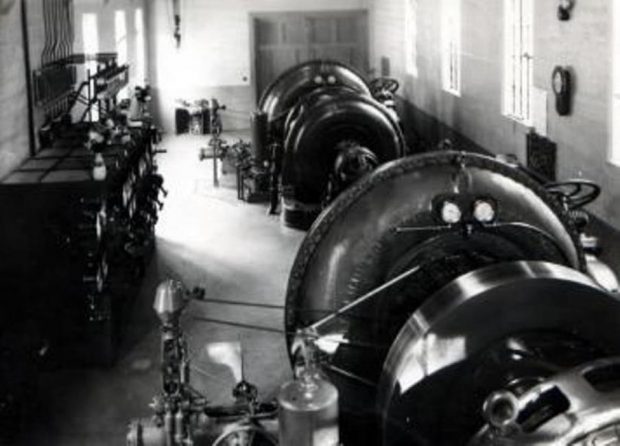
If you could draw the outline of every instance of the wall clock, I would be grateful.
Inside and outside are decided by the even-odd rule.
[[[556,66],[553,71],[552,78],[552,85],[556,98],[556,107],[557,113],[561,116],[565,116],[570,115],[572,87],[572,77],[570,72],[566,67]]]

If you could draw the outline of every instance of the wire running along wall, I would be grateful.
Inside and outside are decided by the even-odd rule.
[[[73,45],[75,36],[74,19],[74,7],[73,0],[43,0],[42,5],[44,33],[45,40],[40,60],[41,68],[33,73],[35,105],[42,108],[45,114],[52,119],[67,111],[71,102],[70,97],[76,82],[76,71],[74,66],[68,62],[73,54]]]

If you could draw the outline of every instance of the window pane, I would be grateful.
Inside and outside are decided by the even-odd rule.
[[[404,0],[405,6],[405,53],[406,73],[416,77],[418,76],[417,57],[417,22],[418,0]]]
[[[441,13],[442,17],[441,24],[442,48],[442,81],[444,90],[456,95],[460,95],[461,89],[461,0],[442,0],[441,5]]]
[[[88,13],[82,15],[82,23],[83,45],[84,54],[91,55],[95,54],[99,52],[99,45],[98,30],[97,15],[95,14]]]
[[[612,123],[611,140],[609,154],[609,161],[614,164],[620,166],[620,53],[620,6],[617,1],[613,1],[613,61],[613,82],[611,103],[612,105]]]
[[[143,10],[140,8],[135,9],[134,22],[136,33],[136,56],[135,79],[135,85],[143,85],[146,81],[146,68],[145,45],[146,45],[144,31],[144,21]]]
[[[97,15],[93,13],[86,13],[82,15],[83,51],[85,55],[96,55],[99,51],[99,46],[98,23]],[[85,64],[86,75],[95,73],[97,70],[97,61],[90,61]],[[97,107],[92,107],[90,116],[93,121],[97,121],[99,118]]]
[[[531,99],[533,80],[533,0],[505,0],[505,41],[504,114],[527,125],[531,124]]]
[[[115,29],[116,51],[118,54],[118,64],[121,65],[127,64],[128,60],[127,53],[127,35],[126,18],[125,11],[121,10],[117,10],[115,13]]]

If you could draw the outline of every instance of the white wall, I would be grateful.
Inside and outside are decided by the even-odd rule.
[[[527,128],[502,116],[502,106],[503,0],[463,0],[462,13],[462,93],[460,98],[442,90],[441,67],[440,2],[432,0],[419,0],[418,15],[418,39],[417,43],[419,76],[415,78],[404,74],[404,0],[376,0],[371,16],[373,31],[373,62],[378,66],[380,57],[385,56],[390,58],[393,75],[401,79],[405,97],[420,109],[461,133],[486,149],[501,153],[524,153]]]
[[[583,176],[600,182],[604,188],[603,196],[592,208],[597,214],[620,228],[620,169],[606,162],[610,135],[611,53],[611,0],[592,0],[576,2],[570,22],[560,22],[557,18],[557,0],[534,0],[534,86],[548,93],[547,115],[548,137],[558,144],[559,179]],[[371,0],[371,64],[379,68],[382,55],[391,59],[392,74],[404,81],[404,97],[418,109],[442,122],[489,151],[497,153],[514,153],[525,161],[527,127],[502,116],[503,24],[503,0],[463,0],[462,71],[462,95],[459,99],[441,90],[440,21],[438,0],[419,0],[418,23],[418,79],[404,75],[404,0]],[[551,73],[555,65],[570,65],[575,73],[575,91],[573,113],[567,117],[557,116],[551,84]]]
[[[5,10],[0,11],[0,179],[8,174],[28,156],[29,150],[27,118],[26,82],[22,42],[22,34],[20,16],[20,2],[14,2],[13,6]]]
[[[116,10],[121,10],[125,11],[127,24],[128,50],[128,63],[130,66],[130,77],[133,83],[143,84],[143,80],[135,78],[135,71],[137,52],[136,32],[135,27],[134,16],[136,8],[142,8],[145,25],[148,21],[145,6],[145,0],[74,0],[75,4],[75,36],[74,53],[83,53],[82,15],[86,13],[97,13],[99,36],[99,52],[116,52],[115,31],[115,14]],[[148,38],[148,33],[145,28],[145,38]]]
[[[173,116],[176,98],[196,99],[218,97],[231,109],[224,115],[224,127],[248,127],[248,113],[253,109],[254,95],[251,86],[250,35],[250,14],[254,12],[279,11],[365,9],[369,0],[182,0],[181,23],[182,41],[181,48],[177,50],[173,36],[173,18],[170,0],[151,0],[149,6],[150,52],[152,84],[162,120],[167,130],[173,131]]]
[[[24,63],[20,10],[20,2],[16,1],[5,11],[4,7],[0,9],[0,177],[4,177],[19,165],[29,154],[29,146],[27,120],[26,74]],[[144,0],[74,0],[75,8],[75,36],[74,53],[82,52],[82,39],[81,14],[87,12],[98,13],[100,37],[100,51],[115,52],[114,23],[114,14],[116,9],[123,9],[127,11],[128,48],[129,64],[135,64],[136,48],[133,12],[137,7],[144,7]],[[41,55],[45,42],[42,0],[27,0],[29,47],[32,71],[41,67]],[[34,108],[35,131],[45,122],[42,110]]]

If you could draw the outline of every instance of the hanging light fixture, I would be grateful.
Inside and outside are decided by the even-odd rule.
[[[568,21],[570,18],[570,13],[574,6],[574,0],[559,0],[558,13],[558,17],[560,21]]]
[[[181,8],[180,4],[181,0],[172,0],[172,4],[174,21],[174,31],[173,35],[176,42],[177,48],[179,48],[181,44]]]

